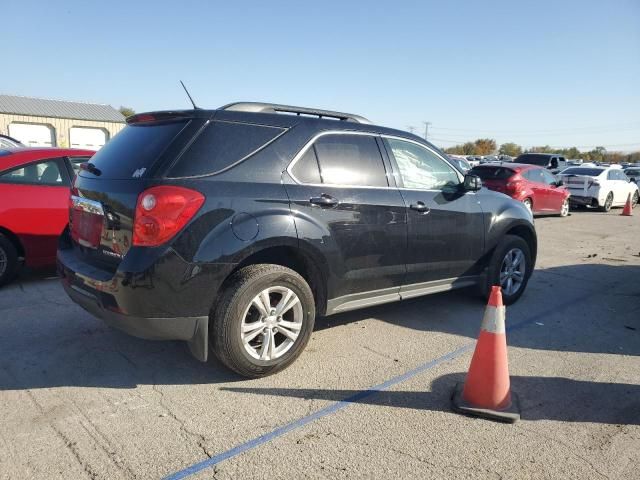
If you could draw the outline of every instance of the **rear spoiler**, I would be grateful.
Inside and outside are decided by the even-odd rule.
[[[167,121],[193,118],[196,116],[195,111],[162,111],[158,112],[154,112],[135,114],[126,118],[127,125],[144,123],[163,122]]]

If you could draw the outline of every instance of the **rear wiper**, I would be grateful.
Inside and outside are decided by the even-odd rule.
[[[98,168],[93,164],[89,162],[85,162],[80,165],[80,170],[85,170],[97,176],[101,176],[102,171]]]

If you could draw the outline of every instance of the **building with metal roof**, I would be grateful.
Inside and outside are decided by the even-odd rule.
[[[98,149],[125,126],[125,117],[117,110],[109,105],[46,99],[0,94],[0,134],[8,135],[17,139],[27,146],[57,146],[62,147]]]

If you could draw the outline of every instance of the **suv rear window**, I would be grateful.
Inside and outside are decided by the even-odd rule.
[[[476,175],[482,179],[480,180],[506,180],[516,173],[512,170],[504,167],[499,167],[477,166],[470,170],[467,174]]]
[[[169,177],[188,177],[214,174],[234,165],[252,155],[272,141],[285,130],[281,128],[269,126],[221,121],[213,121],[200,134],[185,153],[171,169],[168,174]]]
[[[519,156],[518,156],[514,162],[519,163],[535,165],[542,166],[547,166],[550,161],[550,156],[546,155],[538,154],[524,154]]]
[[[180,122],[141,124],[129,125],[109,141],[89,161],[100,170],[100,178],[119,179],[129,179],[143,176],[146,170],[150,169],[166,149],[186,125],[187,121],[178,121]],[[80,176],[93,176],[93,174],[81,171]]]

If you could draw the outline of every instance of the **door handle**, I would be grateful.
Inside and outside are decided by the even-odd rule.
[[[419,201],[415,203],[410,205],[410,209],[417,211],[417,212],[426,214],[430,212],[430,208],[423,202]]]
[[[317,205],[323,207],[331,207],[335,206],[339,203],[337,199],[327,194],[322,194],[318,197],[313,197],[308,201],[312,204]]]

